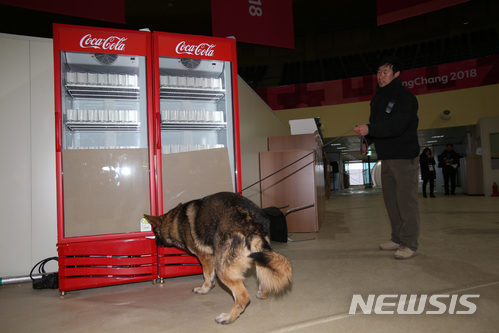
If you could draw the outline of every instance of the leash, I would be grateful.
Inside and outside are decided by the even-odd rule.
[[[242,194],[242,192],[250,188],[255,185],[260,183],[265,180],[282,171],[298,162],[303,159],[314,153],[323,147],[328,145],[341,138],[354,129],[350,129],[344,133],[334,139],[331,140],[324,144],[320,147],[318,149],[314,149],[312,152],[308,153],[302,157],[269,175],[250,185],[237,192],[238,194]]]

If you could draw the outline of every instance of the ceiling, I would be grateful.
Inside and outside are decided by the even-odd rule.
[[[433,149],[434,146],[442,146],[450,143],[454,145],[465,142],[467,138],[467,133],[473,131],[473,126],[463,126],[459,127],[453,127],[418,131],[418,137],[421,148],[426,147]],[[352,136],[350,132],[348,136],[333,138],[324,138],[324,144],[323,151],[330,153],[341,153],[343,161],[367,161],[369,157],[363,156],[360,152],[360,136],[356,135]],[[377,156],[375,150],[374,145],[371,145],[370,150],[371,150],[370,161],[377,160]]]

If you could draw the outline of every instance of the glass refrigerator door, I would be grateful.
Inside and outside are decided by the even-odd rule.
[[[64,214],[64,234],[65,238],[141,231],[141,220],[144,213],[150,212],[150,193],[147,121],[146,59],[142,56],[73,52],[61,51],[62,159]]]
[[[220,186],[209,187],[212,189],[234,191],[235,160],[232,77],[231,63],[227,61],[165,57],[159,57],[159,71],[161,126],[161,140],[163,160],[163,186],[165,211],[172,207],[168,202],[169,198],[174,198],[189,184],[181,178],[204,177],[202,184],[208,183],[207,177],[218,178],[218,182],[225,182]],[[188,174],[183,175],[181,169],[174,179],[171,172],[176,172],[175,167],[181,163],[185,163],[187,157],[176,159],[173,154],[196,151],[191,158],[198,160],[190,163]],[[204,168],[200,174],[191,166],[196,163]]]

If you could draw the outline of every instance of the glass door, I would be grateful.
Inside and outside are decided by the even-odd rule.
[[[61,96],[63,196],[64,208],[64,238],[133,232],[141,231],[141,221],[144,213],[150,212],[150,181],[149,177],[147,89],[146,78],[146,57],[133,55],[75,52],[61,51]]]
[[[220,191],[235,191],[235,156],[234,119],[231,62],[227,61],[173,57],[159,57],[159,91],[162,168],[163,209],[165,213],[179,203],[187,201]]]
[[[228,61],[207,60],[199,59],[160,57],[159,62],[160,85],[161,133],[162,153],[167,154],[227,147],[232,161],[234,152],[233,124],[231,67]],[[233,162],[230,169],[234,170]]]

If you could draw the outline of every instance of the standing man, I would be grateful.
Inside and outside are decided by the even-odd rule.
[[[423,181],[422,190],[424,198],[427,198],[426,191],[426,186],[428,182],[430,185],[430,197],[435,199],[434,190],[434,183],[436,178],[435,165],[435,160],[432,154],[431,149],[427,147],[423,151],[420,156],[420,163],[421,177]]]
[[[400,76],[401,70],[398,60],[394,57],[388,57],[380,61],[377,74],[378,89],[370,104],[371,113],[368,124],[358,126],[353,129],[356,133],[366,138],[367,144],[362,151],[367,151],[367,145],[374,143],[378,157],[381,161],[381,178],[384,201],[390,219],[392,232],[390,241],[379,245],[380,250],[396,251],[394,257],[398,259],[410,259],[418,254],[418,240],[420,229],[420,219],[417,193],[418,187],[418,174],[419,164],[417,158],[420,150],[417,132],[419,120],[417,115],[418,107],[418,102],[416,98],[408,89],[403,86]]]
[[[460,165],[460,156],[454,149],[452,144],[447,144],[445,150],[439,156],[439,165],[442,169],[443,174],[444,178],[444,183],[445,195],[449,195],[449,180],[451,185],[450,192],[451,195],[455,195],[457,167]]]

